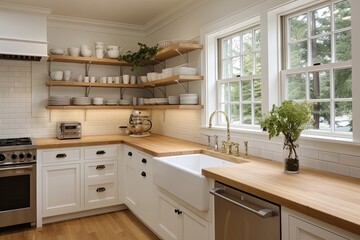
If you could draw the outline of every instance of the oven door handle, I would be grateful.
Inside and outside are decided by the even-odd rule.
[[[32,170],[33,168],[33,166],[31,165],[27,166],[23,166],[15,167],[8,166],[10,167],[0,168],[0,171],[13,170]]]
[[[224,193],[225,192],[223,189],[219,188],[214,188],[210,190],[210,192],[211,194],[217,197],[219,197],[236,205],[258,215],[259,216],[264,218],[268,218],[273,216],[273,211],[269,209],[262,209],[258,210],[254,209],[251,207],[239,202],[240,201],[236,201],[227,197],[220,193]]]

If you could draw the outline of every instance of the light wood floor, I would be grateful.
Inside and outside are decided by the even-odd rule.
[[[14,228],[6,228],[0,229],[0,240],[151,240],[160,239],[155,235],[139,220],[128,210],[124,210],[116,212],[100,215],[48,224],[45,225],[41,228],[24,228],[20,229]]]

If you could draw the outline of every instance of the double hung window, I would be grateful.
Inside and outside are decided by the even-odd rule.
[[[284,58],[284,67],[281,76],[282,80],[283,98],[296,101],[305,101],[313,103],[312,116],[314,120],[313,129],[318,132],[330,133],[332,135],[348,133],[352,133],[352,83],[351,28],[351,0],[343,0],[341,1],[330,1],[325,4],[319,5],[284,16],[283,21],[284,46],[285,51]]]
[[[224,111],[228,114],[232,126],[237,127],[249,127],[258,125],[261,118],[261,74],[260,39],[260,30],[259,26],[255,26],[228,36],[223,37],[218,40],[219,66],[217,85],[218,108]],[[224,123],[224,119],[220,119],[220,123]]]

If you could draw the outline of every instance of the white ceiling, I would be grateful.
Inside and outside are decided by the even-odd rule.
[[[198,0],[10,0],[5,1],[0,0],[0,2],[6,2],[25,5],[52,9],[52,14],[57,15],[88,19],[93,19],[103,21],[115,22],[125,24],[144,25],[162,16],[166,17],[167,13],[174,12],[190,5]]]

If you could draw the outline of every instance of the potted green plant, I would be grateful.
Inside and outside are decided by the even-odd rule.
[[[155,56],[159,49],[158,45],[151,47],[146,46],[148,45],[141,43],[137,43],[140,47],[140,49],[136,52],[128,51],[124,54],[119,56],[119,60],[122,60],[127,62],[133,64],[132,71],[139,68],[141,64],[143,64],[151,61],[154,60],[154,56]]]
[[[279,136],[281,132],[284,136],[284,149],[288,150],[288,155],[285,159],[285,173],[299,173],[299,162],[298,155],[296,149],[298,146],[296,143],[302,131],[310,127],[312,123],[311,112],[311,104],[305,102],[299,103],[294,102],[290,100],[287,100],[282,102],[280,106],[273,105],[273,107],[269,114],[265,115],[260,124],[262,128],[266,130],[269,134],[269,140],[275,136]]]

